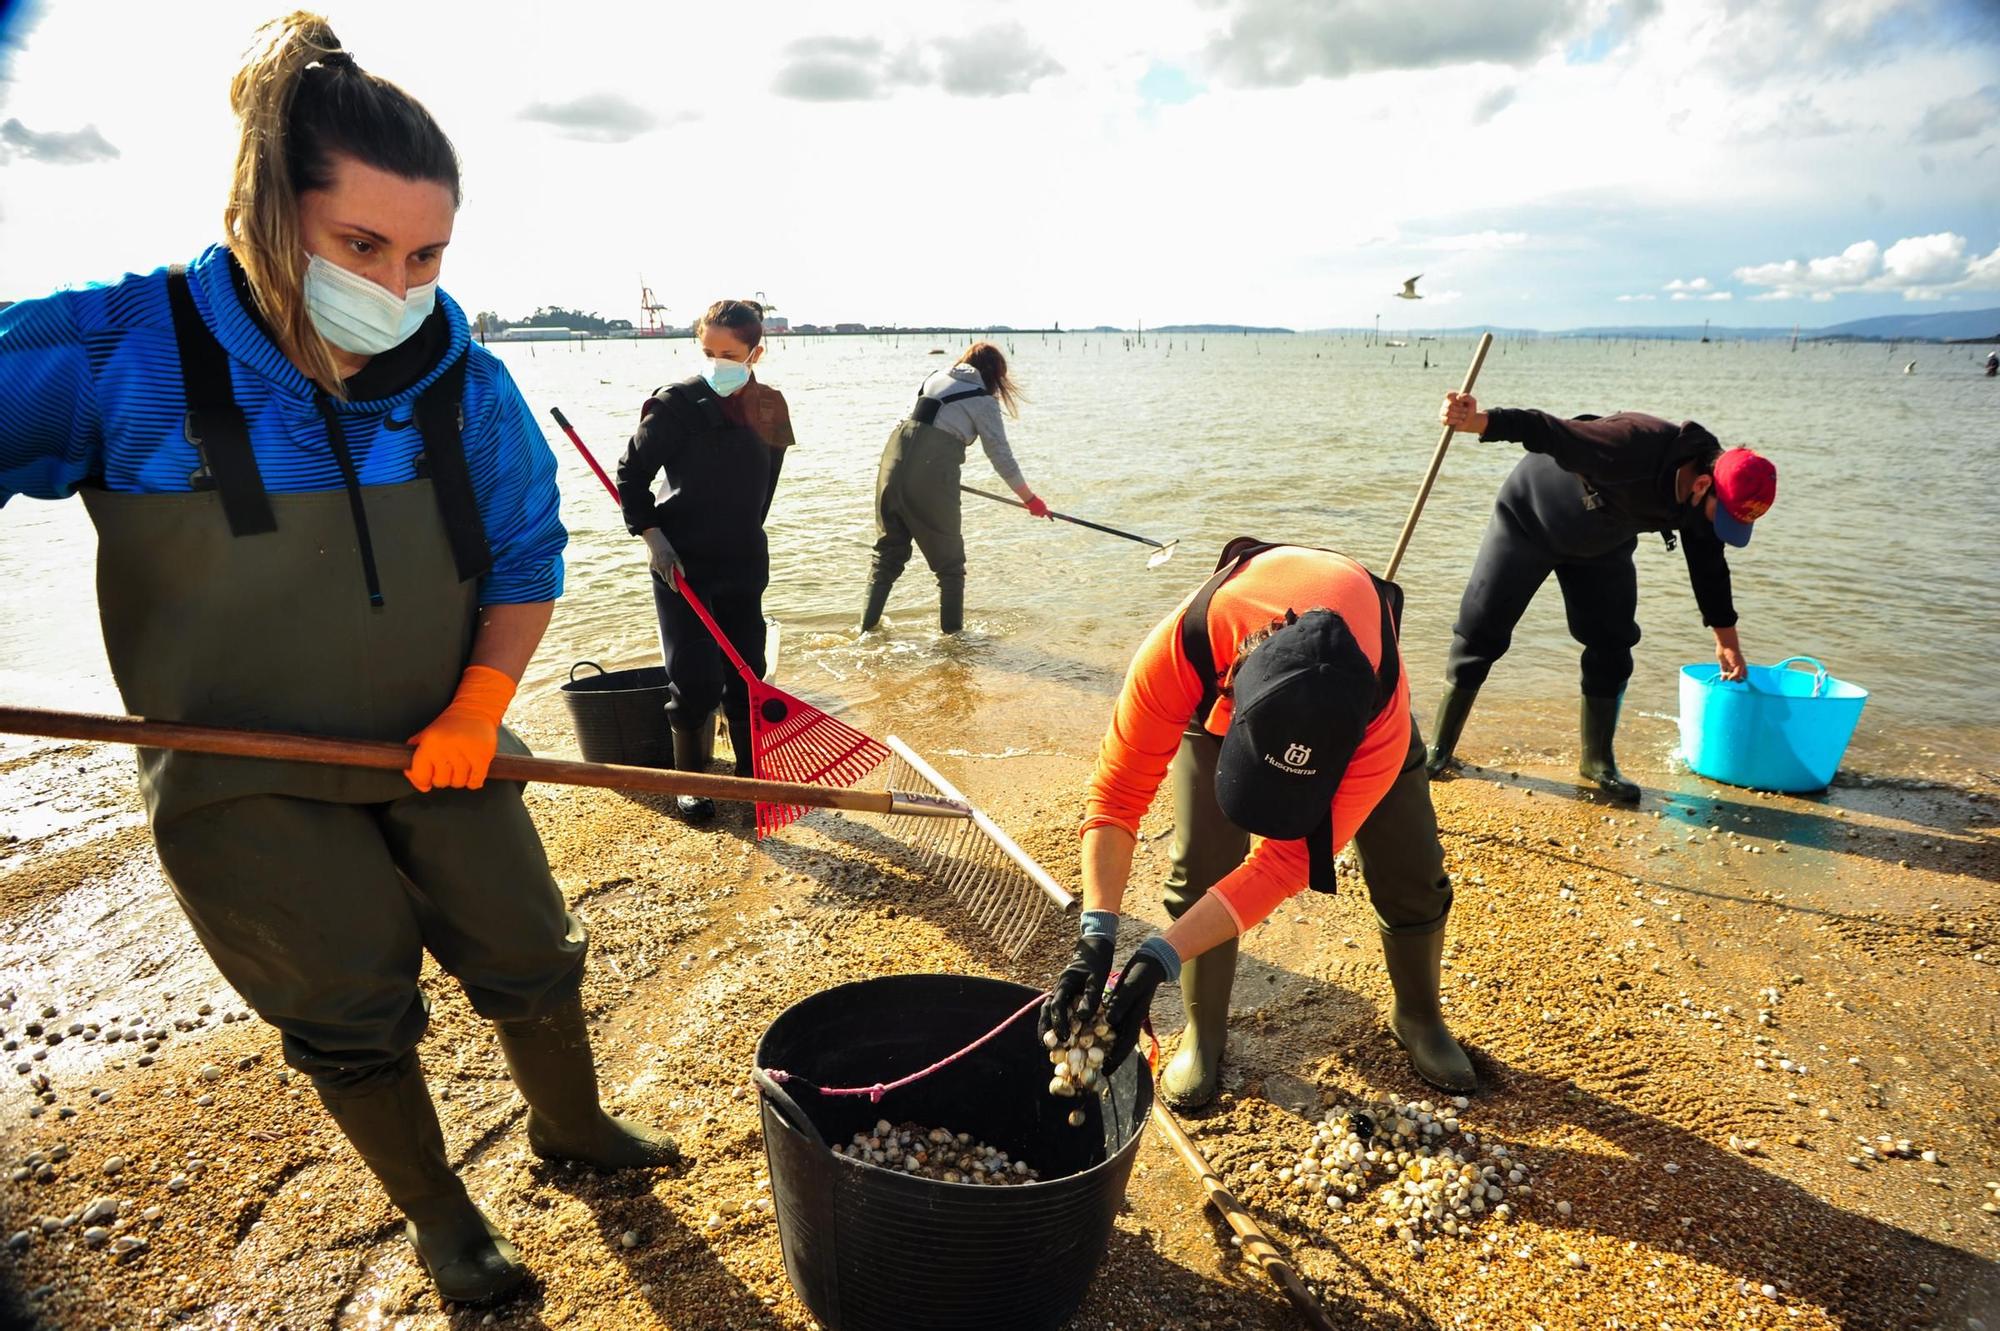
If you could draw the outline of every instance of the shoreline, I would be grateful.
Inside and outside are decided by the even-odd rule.
[[[1345,1225],[1301,1207],[1270,1182],[1310,1139],[1310,1118],[1371,1091],[1427,1096],[1381,1025],[1387,991],[1359,883],[1328,899],[1302,893],[1245,941],[1221,1102],[1186,1125],[1340,1320],[1359,1326],[1782,1327],[2000,1325],[2000,1217],[1979,1209],[1998,1178],[2000,927],[2000,786],[1873,776],[1815,798],[1763,797],[1647,769],[1637,813],[1575,799],[1573,734],[1550,730],[1550,744],[1470,749],[1496,764],[1434,786],[1458,898],[1447,951],[1446,1009],[1487,1083],[1463,1118],[1528,1161],[1537,1200],[1414,1258],[1358,1204]],[[529,1156],[495,1043],[450,981],[426,965],[433,1027],[421,1050],[455,1161],[541,1279],[496,1310],[441,1312],[374,1185],[298,1078],[283,1074],[275,1031],[252,1019],[206,962],[158,873],[123,751],[49,742],[7,749],[0,775],[13,792],[0,857],[0,981],[13,995],[0,1139],[11,1172],[37,1152],[53,1178],[0,1184],[0,1230],[34,1232],[0,1264],[24,1325],[74,1331],[101,1326],[722,1327],[809,1325],[781,1270],[748,1069],[753,1044],[779,1009],[827,985],[886,971],[951,970],[1046,983],[1068,951],[1051,928],[1012,966],[899,863],[898,844],[869,821],[819,814],[761,846],[727,809],[709,831],[685,827],[640,798],[538,786],[528,796],[563,892],[594,934],[585,986],[609,1103],[674,1130],[691,1163],[644,1178],[548,1166]],[[1104,703],[1101,684],[998,678],[969,661],[922,671],[903,696],[853,703],[850,721],[905,735],[1067,885],[1075,882],[1075,812]],[[1074,1326],[1275,1328],[1295,1324],[1279,1294],[1241,1261],[1169,1147],[1147,1140],[1105,1263]],[[1158,804],[1145,821],[1120,951],[1166,922],[1157,897],[1171,815]],[[29,1020],[57,1030],[116,1017],[166,1035],[157,1048],[72,1037],[51,1048],[22,1034]],[[80,1223],[39,1233],[103,1196],[125,1204],[111,1233],[147,1240],[129,1257],[86,1246]],[[537,752],[575,751],[553,692],[527,699],[518,726]],[[35,1075],[48,1075],[56,1102],[29,1119]],[[1180,1020],[1171,995],[1156,1006],[1164,1037]]]

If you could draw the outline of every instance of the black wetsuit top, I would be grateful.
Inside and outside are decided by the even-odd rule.
[[[635,534],[657,525],[672,544],[695,586],[764,587],[768,580],[768,549],[763,524],[780,470],[777,455],[754,428],[730,420],[719,398],[700,378],[693,379],[661,389],[646,403],[640,424],[617,468],[617,483],[628,528]],[[665,473],[665,499],[656,500],[651,487],[660,473]]]
[[[1685,462],[1708,466],[1722,450],[1712,434],[1694,421],[1677,425],[1643,413],[1621,412],[1609,416],[1565,419],[1534,409],[1493,409],[1481,439],[1517,442],[1554,463],[1555,467],[1521,465],[1503,488],[1498,502],[1525,509],[1559,544],[1575,530],[1611,531],[1621,542],[1647,531],[1659,531],[1682,544],[1692,588],[1706,626],[1727,628],[1737,623],[1723,543],[1702,511],[1679,501],[1676,474]],[[1582,555],[1589,551],[1564,549],[1562,553]]]

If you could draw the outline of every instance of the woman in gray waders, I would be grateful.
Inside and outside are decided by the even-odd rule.
[[[642,406],[641,421],[617,467],[617,484],[629,531],[645,540],[663,660],[672,699],[669,718],[676,769],[704,772],[713,758],[716,711],[720,705],[728,720],[736,775],[753,776],[748,684],[726,661],[716,641],[679,591],[683,576],[750,668],[761,676],[767,668],[762,597],[770,576],[765,523],[793,431],[783,394],[756,379],[753,368],[763,357],[762,307],[752,301],[722,300],[709,307],[694,329],[707,365],[701,374],[656,390]],[[676,803],[683,817],[700,822],[714,816],[714,803],[706,798],[679,796]]]
[[[1551,572],[1561,587],[1570,634],[1580,643],[1580,776],[1598,791],[1617,802],[1637,802],[1642,791],[1618,771],[1612,743],[1639,633],[1634,555],[1640,533],[1660,531],[1669,549],[1680,542],[1699,611],[1713,633],[1723,679],[1743,679],[1745,672],[1724,545],[1747,546],[1754,523],[1776,498],[1774,464],[1746,447],[1726,450],[1698,422],[1673,423],[1634,411],[1564,419],[1535,410],[1481,410],[1471,394],[1449,393],[1439,412],[1442,423],[1485,440],[1518,441],[1527,451],[1500,489],[1458,611],[1427,770],[1436,777],[1455,765],[1453,752],[1478,691],[1511,642],[1512,631]]]
[[[955,365],[926,377],[910,416],[891,433],[881,457],[876,490],[877,537],[861,631],[877,628],[894,584],[908,562],[913,544],[921,550],[940,587],[940,631],[952,635],[962,628],[966,557],[961,531],[959,473],[969,444],[977,437],[993,467],[1036,518],[1048,518],[1048,507],[1025,482],[1007,441],[1001,411],[1018,416],[1018,391],[1010,376],[1003,352],[984,340],[971,345]]]
[[[476,1302],[507,1292],[527,1275],[519,1254],[471,1200],[452,1168],[415,1051],[429,1014],[417,977],[428,950],[497,1030],[537,1154],[609,1168],[673,1164],[673,1141],[602,1110],[579,991],[586,946],[584,926],[567,912],[516,783],[484,781],[496,749],[526,750],[500,723],[563,586],[554,458],[506,369],[469,340],[464,312],[435,285],[458,203],[458,165],[449,141],[424,109],[396,86],[359,69],[322,18],[300,12],[269,26],[230,90],[242,133],[224,224],[226,239],[186,265],[17,304],[0,313],[0,498],[81,495],[100,537],[97,579],[106,652],[128,712],[157,719],[414,743],[412,766],[403,774],[141,750],[140,781],[159,858],[196,934],[226,979],[283,1037],[283,1048],[408,1221],[407,1235],[443,1297]]]

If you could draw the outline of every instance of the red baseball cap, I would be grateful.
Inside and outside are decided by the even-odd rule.
[[[1773,506],[1776,490],[1776,470],[1774,464],[1749,448],[1741,447],[1723,451],[1712,470],[1714,487],[1718,502],[1713,521],[1718,537],[1736,547],[1747,546],[1752,535],[1752,524]]]

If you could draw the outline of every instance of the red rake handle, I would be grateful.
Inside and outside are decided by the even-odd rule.
[[[622,506],[623,500],[615,484],[590,452],[560,408],[551,408],[551,415],[566,434],[592,470],[603,484],[613,500]]]
[[[761,682],[719,627],[705,605],[689,586],[684,575],[676,579],[676,589],[687,602],[745,681],[753,685]],[[551,414],[589,466],[603,484],[614,501],[622,506],[623,500],[615,484],[597,461],[560,408],[551,407]]]

